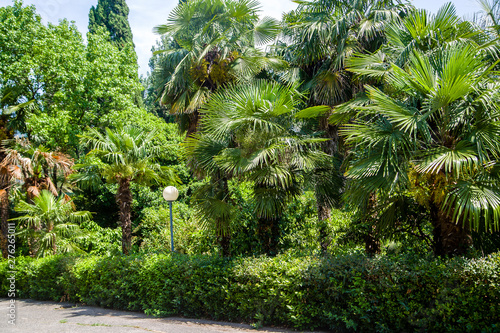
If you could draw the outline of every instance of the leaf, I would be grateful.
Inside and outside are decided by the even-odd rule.
[[[300,118],[315,118],[323,115],[327,113],[331,110],[331,107],[326,105],[321,105],[319,106],[315,106],[304,109],[296,113],[295,117]]]

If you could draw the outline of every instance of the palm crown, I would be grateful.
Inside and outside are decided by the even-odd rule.
[[[444,239],[448,228],[477,229],[482,222],[489,229],[499,229],[500,197],[497,159],[500,152],[499,109],[495,102],[498,98],[498,83],[494,80],[495,74],[490,63],[479,56],[477,48],[469,43],[445,48],[428,57],[417,51],[412,52],[405,68],[393,65],[384,82],[385,92],[375,87],[366,87],[370,105],[356,108],[362,113],[359,120],[343,127],[342,131],[349,143],[357,148],[347,175],[356,181],[350,197],[365,201],[370,193],[378,192],[390,197],[409,191],[416,200],[430,209],[435,227],[441,228]],[[389,213],[396,203],[393,199],[384,209]],[[468,243],[466,233],[462,233],[462,239],[454,242]],[[443,252],[456,247],[444,244]]]

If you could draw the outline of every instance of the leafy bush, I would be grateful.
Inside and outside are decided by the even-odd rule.
[[[200,254],[214,252],[215,236],[213,233],[200,227],[192,217],[192,210],[185,204],[177,201],[173,206],[174,246],[176,251],[186,254]],[[144,217],[135,232],[141,235],[140,250],[141,253],[161,253],[170,251],[170,213],[168,207],[164,201],[162,206],[152,207],[144,209],[143,213]]]
[[[17,274],[16,285],[19,296],[40,299],[70,299],[96,305],[122,309],[141,310],[157,316],[176,315],[251,322],[256,326],[264,324],[286,325],[299,329],[328,329],[342,331],[383,332],[403,331],[498,332],[500,319],[500,252],[484,258],[466,258],[438,259],[431,257],[403,255],[368,257],[361,253],[349,253],[321,258],[313,256],[297,257],[286,253],[273,258],[263,257],[225,259],[213,256],[188,256],[180,254],[166,255],[162,254],[127,256],[97,256],[73,257],[55,256],[38,260],[17,258]],[[6,296],[8,288],[6,277],[9,271],[5,260],[0,262],[1,296]]]

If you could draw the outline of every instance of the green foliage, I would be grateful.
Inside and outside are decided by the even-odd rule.
[[[99,30],[98,27],[104,27],[109,33],[109,37],[112,42],[120,48],[122,48],[127,44],[133,44],[133,38],[131,29],[128,20],[129,9],[125,0],[99,0],[96,7],[92,6],[89,13],[89,24],[88,29],[90,33],[95,33]]]
[[[209,99],[210,94],[232,81],[247,79],[280,61],[268,59],[256,46],[271,41],[280,30],[276,20],[267,17],[259,21],[258,14],[258,1],[214,0],[209,2],[201,0],[193,0],[188,3],[181,2],[173,9],[168,18],[166,24],[155,27],[155,32],[164,35],[161,42],[154,50],[161,54],[152,58],[151,63],[155,68],[151,80],[148,80],[155,90],[152,94],[160,96],[161,104],[167,105],[171,113],[189,113],[191,124],[190,133],[196,129],[196,111]]]
[[[81,239],[77,239],[76,241],[79,247],[85,250],[85,252],[95,255],[115,255],[120,252],[121,242],[121,231],[119,227],[111,228],[103,228],[93,221],[81,222],[80,227],[87,235],[87,237]]]
[[[109,35],[101,28],[88,36],[86,45],[76,26],[63,19],[58,25],[43,25],[33,6],[23,7],[21,2],[17,1],[12,5],[0,8],[0,94],[2,98],[2,106],[11,107],[30,100],[36,102],[27,105],[23,103],[15,112],[9,115],[9,126],[28,136],[33,142],[74,155],[78,154],[78,135],[88,126],[118,126],[126,124],[136,110],[134,96],[143,90],[137,77],[137,66],[132,44],[119,49],[107,41]]]
[[[193,212],[186,204],[176,201],[173,205],[174,247],[176,252],[188,254],[196,254],[211,253],[215,252],[214,246],[215,240],[215,234],[209,230],[203,229],[193,216]],[[141,253],[164,253],[170,251],[170,213],[167,204],[163,201],[160,205],[144,209],[142,218],[136,232],[140,237],[139,244]]]
[[[63,195],[56,197],[50,192],[46,190],[42,190],[39,196],[33,198],[33,203],[22,200],[15,207],[16,212],[21,213],[21,216],[11,220],[18,221],[17,226],[18,236],[28,242],[32,248],[32,254],[38,257],[43,257],[52,254],[70,252],[82,252],[75,242],[76,239],[85,237],[85,233],[79,228],[79,223],[91,220],[91,214],[86,211],[75,211],[74,203]]]
[[[282,255],[271,258],[263,257],[226,259],[210,256],[161,255],[72,257],[55,256],[38,260],[18,258],[16,284],[19,296],[40,299],[67,299],[118,309],[139,310],[158,316],[173,315],[250,322],[257,327],[265,324],[286,325],[299,329],[328,329],[336,331],[387,332],[404,331],[498,332],[498,314],[500,310],[500,291],[499,287],[500,253],[495,253],[485,258],[464,258],[440,259],[410,255],[368,257],[362,254],[350,253],[325,258]],[[8,268],[5,260],[0,265],[1,296],[6,296]]]
[[[89,165],[87,164],[76,166],[84,171],[88,170],[89,166],[97,167],[97,172],[103,176],[109,183],[119,183],[123,180],[128,179],[128,181],[139,183],[143,185],[162,184],[165,182],[177,183],[178,179],[173,170],[165,166],[160,166],[156,160],[159,153],[159,148],[155,143],[154,138],[159,135],[156,131],[144,132],[138,127],[127,126],[114,131],[107,128],[105,129],[106,133],[104,135],[94,128],[89,128],[87,134],[81,136],[82,145],[90,149],[88,156],[97,157],[97,161],[91,161]],[[75,177],[76,181],[86,179],[85,173],[82,173],[81,178]]]

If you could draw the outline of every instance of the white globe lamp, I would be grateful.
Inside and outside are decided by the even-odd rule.
[[[173,186],[167,186],[163,191],[163,198],[169,203],[170,215],[170,225],[171,245],[171,251],[174,252],[174,247],[173,228],[173,221],[172,206],[172,202],[175,201],[178,197],[179,193],[177,189]]]

